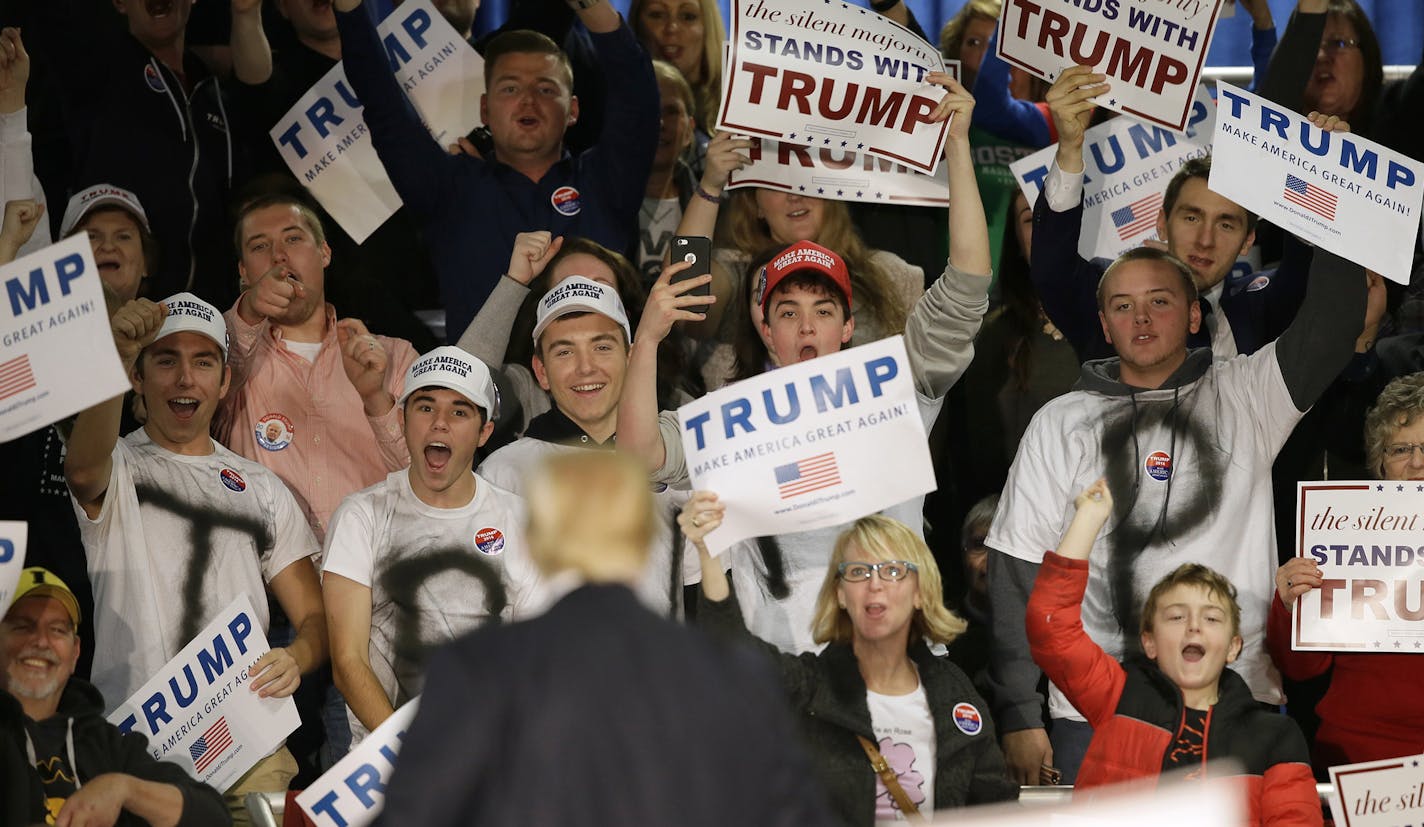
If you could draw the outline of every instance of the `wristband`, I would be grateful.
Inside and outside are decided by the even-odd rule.
[[[893,8],[901,2],[901,0],[872,0],[871,7],[877,13],[883,14]]]
[[[699,198],[719,206],[723,201],[722,197],[714,195],[707,191],[698,183],[695,188],[695,193]]]

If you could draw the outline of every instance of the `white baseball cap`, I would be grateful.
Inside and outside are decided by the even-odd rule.
[[[184,292],[169,297],[162,302],[167,307],[167,314],[154,342],[171,334],[186,331],[198,333],[209,338],[219,345],[225,358],[228,353],[228,344],[226,324],[222,314],[212,305],[190,293]]]
[[[627,314],[617,292],[610,287],[582,276],[575,275],[567,278],[549,290],[540,301],[537,310],[533,338],[536,344],[543,331],[556,319],[573,312],[593,312],[603,315],[617,323],[623,329],[627,341],[631,344],[632,336]]]
[[[87,188],[73,195],[67,204],[61,227],[60,236],[65,237],[92,211],[101,207],[110,206],[122,208],[133,215],[145,232],[152,233],[148,218],[137,196],[129,190],[110,184],[99,184]]]
[[[484,362],[456,346],[441,346],[422,356],[413,363],[406,374],[402,393],[396,403],[402,407],[410,396],[420,388],[439,387],[455,391],[485,412],[487,419],[491,421],[498,417],[499,397],[489,369]]]

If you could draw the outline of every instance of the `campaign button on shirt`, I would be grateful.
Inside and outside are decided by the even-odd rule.
[[[581,210],[580,192],[572,186],[565,185],[555,190],[551,197],[551,203],[555,210],[566,216],[573,216],[578,214]]]
[[[483,555],[492,556],[500,554],[505,546],[505,536],[498,528],[486,527],[475,533],[475,546]]]
[[[1154,451],[1148,455],[1145,461],[1145,469],[1148,475],[1159,481],[1166,481],[1171,475],[1172,460],[1169,454],[1163,451]]]
[[[247,484],[239,474],[235,470],[228,468],[223,468],[220,473],[220,479],[223,485],[234,492],[241,492],[245,491]]]
[[[952,717],[957,728],[966,735],[977,735],[982,729],[983,725],[982,716],[975,706],[967,702],[962,702],[955,705],[952,711]]]
[[[166,84],[160,73],[152,63],[149,63],[144,66],[144,75],[145,81],[150,90],[157,93],[162,93],[166,92]]]
[[[268,451],[281,451],[291,444],[294,433],[294,428],[290,420],[280,413],[269,413],[259,419],[256,424],[254,429],[256,441],[260,447]]]

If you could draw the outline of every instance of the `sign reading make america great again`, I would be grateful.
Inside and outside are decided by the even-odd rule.
[[[872,11],[836,0],[789,2],[782,0],[734,0],[725,83],[717,129],[789,143],[870,154],[933,174],[942,155],[949,122],[933,123],[928,118],[945,94],[944,89],[924,82],[927,72],[944,72],[944,63],[937,49],[896,23]]]
[[[135,731],[147,736],[149,750],[155,759],[173,762],[221,792],[228,789],[259,761],[273,752],[300,723],[292,698],[261,698],[249,685],[251,665],[270,649],[249,598],[245,593],[231,603],[155,676],[107,717],[124,732]]]
[[[687,465],[695,489],[715,491],[726,507],[724,522],[706,538],[709,549],[716,555],[741,539],[835,526],[934,490],[935,480],[903,336],[897,336],[771,371],[712,392],[678,410]]]
[[[1006,61],[1050,82],[1072,65],[1088,65],[1108,77],[1109,91],[1095,100],[1098,104],[1180,132],[1185,129],[1222,0],[1005,0],[998,30],[998,54]]]
[[[350,752],[296,798],[296,802],[317,827],[364,827],[374,821],[384,808],[386,787],[392,775],[404,737],[418,710],[419,697],[409,701],[397,710]]]

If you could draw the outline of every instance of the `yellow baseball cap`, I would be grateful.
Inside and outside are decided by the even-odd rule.
[[[76,627],[79,625],[81,616],[77,599],[65,582],[44,567],[30,567],[23,570],[13,598],[11,602],[11,607],[22,598],[34,596],[48,596],[61,603],[67,611]]]

